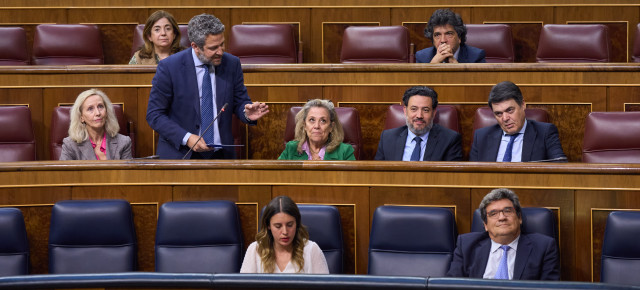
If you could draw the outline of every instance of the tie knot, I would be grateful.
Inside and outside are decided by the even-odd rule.
[[[510,246],[506,245],[501,245],[500,248],[505,252],[507,252],[510,248]]]
[[[420,144],[422,140],[421,137],[417,136],[413,138],[415,139],[413,140],[417,143],[415,144]]]
[[[520,134],[518,133],[512,135],[508,135],[510,138],[510,140],[513,140]]]
[[[205,72],[209,73],[210,69],[209,70],[209,65],[207,64],[203,64],[202,66],[205,70]]]

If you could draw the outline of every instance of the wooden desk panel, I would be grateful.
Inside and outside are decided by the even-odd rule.
[[[396,162],[354,161],[336,162],[266,161],[186,161],[132,160],[95,162],[69,161],[55,161],[0,163],[0,206],[17,206],[24,211],[30,241],[32,265],[45,265],[47,260],[48,214],[50,205],[60,200],[75,199],[124,198],[139,207],[136,223],[140,244],[138,257],[141,269],[153,270],[153,244],[157,215],[156,208],[166,201],[227,199],[236,202],[239,206],[246,247],[256,233],[258,212],[273,197],[284,194],[289,195],[297,202],[331,204],[339,206],[344,225],[346,269],[351,273],[366,273],[369,227],[373,212],[379,205],[392,204],[430,206],[444,206],[455,211],[459,233],[469,232],[471,215],[484,195],[493,188],[506,187],[513,189],[519,196],[522,206],[550,207],[559,214],[560,246],[563,280],[598,281],[597,273],[599,265],[598,244],[602,237],[604,217],[610,209],[640,209],[640,165],[573,164],[536,164],[516,163],[512,164],[457,162]],[[34,273],[46,273],[46,267],[35,266]]]

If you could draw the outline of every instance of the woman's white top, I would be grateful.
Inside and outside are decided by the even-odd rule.
[[[299,270],[296,264],[289,260],[289,262],[282,272],[276,264],[274,273],[295,273],[318,274],[329,274],[328,266],[324,255],[321,249],[315,242],[308,240],[303,251],[304,264],[302,272],[297,270]],[[261,259],[257,251],[257,242],[253,242],[248,248],[239,273],[264,273],[264,268],[263,270]]]

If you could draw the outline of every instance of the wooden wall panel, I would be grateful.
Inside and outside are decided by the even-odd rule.
[[[536,22],[541,21],[545,24],[549,24],[554,23],[554,7],[544,6],[523,7],[513,6],[503,6],[498,9],[495,7],[476,7],[471,8],[471,19],[470,23],[499,22],[521,22],[525,21],[527,22],[534,21]]]
[[[575,211],[576,222],[575,227],[575,236],[577,241],[589,241],[576,243],[576,258],[575,262],[577,273],[576,280],[597,282],[600,281],[600,265],[602,244],[602,240],[604,236],[604,226],[608,212],[615,210],[640,210],[640,191],[591,190],[576,190]]]
[[[346,249],[344,258],[345,262],[344,273],[366,274],[367,270],[367,260],[369,228],[370,221],[369,214],[369,192],[368,188],[362,187],[334,187],[316,186],[312,187],[290,186],[274,186],[272,195],[275,197],[281,195],[286,195],[290,197],[297,203],[314,203],[334,205],[340,209],[341,219],[343,222],[343,237]],[[354,215],[346,218],[345,213]],[[347,219],[352,218],[351,222]],[[352,212],[349,208],[353,208]]]
[[[11,9],[0,9],[0,18],[5,25],[9,23],[28,24],[58,23],[67,23],[68,12],[67,9],[61,8],[49,9],[39,8],[30,4],[23,6],[27,8]]]
[[[581,239],[574,230],[576,221],[573,210],[574,208],[574,190],[545,189],[535,189],[511,188],[518,196],[522,207],[547,207],[559,212],[559,228],[561,264],[561,280],[576,280],[576,269],[580,267],[580,263],[573,263],[580,251],[572,252],[571,247],[576,244],[577,240]],[[478,207],[483,197],[493,189],[471,189],[471,207],[474,211]]]
[[[269,107],[270,113],[262,118],[259,122],[257,126],[249,126],[249,146],[251,149],[249,155],[249,159],[265,159],[274,160],[278,158],[284,149],[284,135],[288,113],[291,107],[304,105],[304,103],[290,102],[292,103],[268,103]]]
[[[101,25],[97,25],[101,31],[104,55],[104,60],[105,64],[128,64],[131,58],[131,51],[133,43],[133,33],[136,27],[136,24],[119,24]]]
[[[576,22],[595,23],[601,23],[610,26],[610,36],[613,44],[612,53],[615,53],[614,57],[614,61],[622,62],[631,61],[630,53],[626,53],[632,51],[632,44],[629,40],[635,32],[635,26],[640,20],[640,7],[636,6],[598,6],[594,7],[586,6],[579,6],[575,7],[556,7],[555,10],[555,23],[560,24]]]
[[[137,157],[141,157],[150,156],[155,154],[155,144],[157,144],[157,136],[148,124],[146,120],[146,114],[151,87],[141,87],[137,89],[137,100],[138,108],[137,112],[133,112],[136,128],[136,153]]]
[[[385,187],[372,187],[370,196],[370,216],[372,220],[374,212],[377,207],[385,205],[404,205],[427,206],[453,208],[459,235],[470,231],[472,213],[475,207],[470,204],[470,190],[462,188],[446,188],[402,187],[393,188]]]
[[[173,189],[173,201],[189,201],[212,200],[230,200],[236,202],[243,233],[244,245],[244,251],[255,239],[255,235],[258,231],[259,213],[261,208],[267,204],[271,199],[271,186],[202,186],[175,186]]]
[[[633,104],[640,104],[640,88],[636,87],[610,87],[608,90],[608,94],[609,96],[606,108],[606,111],[629,111],[629,105],[633,106]],[[596,111],[602,111],[600,110],[593,110]]]
[[[100,188],[97,192],[96,187],[78,186],[72,188],[72,199],[124,199],[128,201],[132,204],[132,208],[138,246],[138,269],[141,271],[155,271],[155,236],[157,224],[157,216],[160,203],[166,202],[171,200],[171,188],[167,186],[129,186],[107,187]]]
[[[311,35],[311,9],[306,8],[302,9],[290,8],[292,9],[273,9],[257,8],[255,9],[233,9],[231,15],[231,22],[227,26],[227,30],[230,31],[232,25],[245,24],[285,23],[292,24],[297,30],[295,33],[298,40],[302,41],[303,58],[303,62],[308,63],[307,60],[312,59],[315,52],[312,50]]]
[[[45,131],[45,127],[43,117],[42,90],[40,89],[8,89],[6,90],[0,90],[0,106],[20,105],[24,105],[28,106],[31,112],[32,124],[36,140],[36,156],[38,160],[44,159],[45,154],[45,150],[48,150],[42,137],[49,133]]]
[[[340,9],[319,8],[312,11],[311,18],[312,54],[309,59],[309,62],[318,63],[322,63],[337,62],[332,58],[335,58],[335,47],[341,48],[341,37],[340,29],[333,29],[325,31],[325,25],[332,23],[352,23],[358,25],[357,23],[374,23],[381,26],[390,25],[390,14],[388,8],[372,8],[363,10],[354,8]],[[323,53],[333,55],[328,59],[323,59]],[[329,45],[329,51],[325,52],[325,48]],[[333,32],[329,36],[329,31]],[[338,58],[339,61],[339,54],[337,54]]]

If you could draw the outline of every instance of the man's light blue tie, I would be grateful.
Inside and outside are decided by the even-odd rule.
[[[510,137],[502,162],[511,162],[512,158],[512,154],[514,142],[519,133],[513,135],[509,135]]]
[[[507,245],[503,245],[499,247],[503,250],[503,254],[496,272],[494,279],[504,279],[508,280],[509,279],[508,266],[508,250],[511,248]]]
[[[208,65],[203,65],[205,72],[202,81],[202,87],[201,110],[201,120],[200,131],[203,132],[207,127],[214,119],[213,102],[213,96],[211,78]],[[214,144],[214,130],[218,130],[213,126],[202,136],[204,141],[208,144]],[[204,158],[209,158],[213,155],[213,151],[209,151],[207,152],[200,152],[200,155]]]
[[[416,143],[415,147],[410,158],[410,161],[420,161],[421,150],[421,146],[422,139],[418,136],[417,135],[414,139],[414,140]]]

